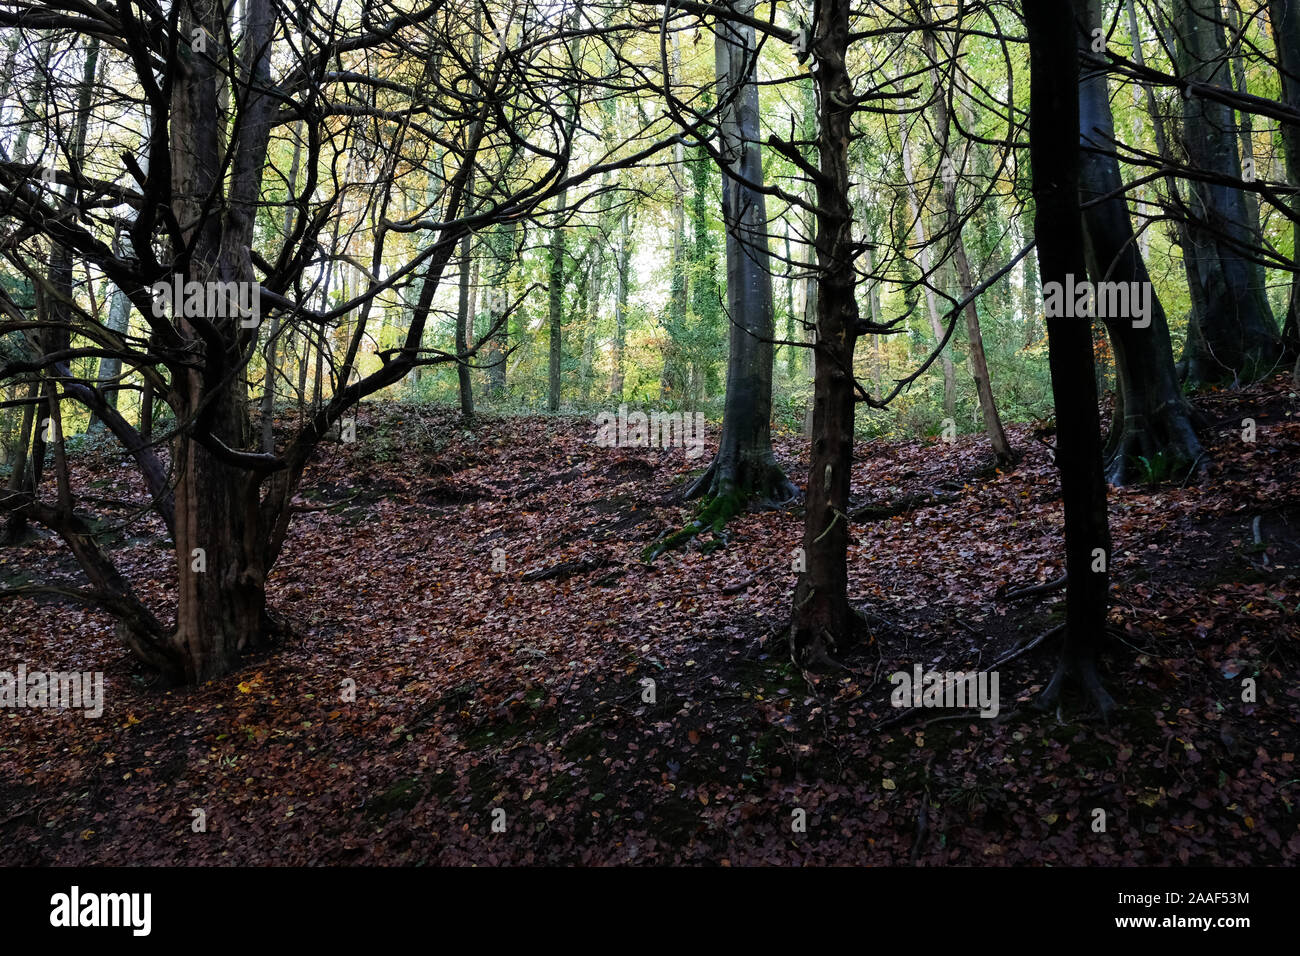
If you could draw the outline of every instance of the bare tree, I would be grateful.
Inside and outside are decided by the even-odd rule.
[[[574,158],[574,127],[552,101],[554,84],[575,79],[570,47],[584,36],[608,45],[654,24],[627,12],[606,27],[574,26],[565,12],[524,4],[484,2],[368,5],[359,9],[248,0],[240,8],[187,0],[162,8],[147,0],[100,7],[68,2],[0,4],[0,24],[41,45],[58,38],[98,38],[108,59],[105,80],[90,90],[89,115],[99,118],[115,103],[128,121],[97,128],[96,149],[81,158],[64,111],[50,112],[44,155],[58,166],[50,182],[33,162],[0,161],[0,206],[9,238],[2,249],[10,267],[34,281],[54,307],[34,312],[5,295],[0,332],[26,336],[33,354],[0,366],[0,384],[42,373],[54,437],[66,402],[93,411],[132,456],[175,554],[175,626],[143,599],[92,531],[91,519],[70,491],[68,460],[56,447],[54,497],[40,483],[0,496],[0,508],[51,527],[77,558],[90,584],[80,589],[35,585],[5,591],[0,597],[51,589],[112,613],[119,637],[141,659],[176,680],[202,681],[231,669],[244,651],[268,643],[286,630],[266,605],[265,583],[289,533],[292,497],[315,447],[334,428],[352,429],[355,406],[422,365],[472,362],[496,328],[458,350],[426,347],[425,334],[447,265],[463,237],[498,223],[526,221],[605,171],[633,165],[672,143],[676,130],[634,132],[617,152],[595,150]],[[319,405],[268,452],[251,428],[246,376],[271,327],[301,335],[317,356]],[[88,356],[115,360],[163,401],[171,415],[153,442],[108,403],[98,381],[76,373],[71,363]],[[61,278],[38,267],[53,261],[81,261],[121,289],[134,307],[142,332],[116,333]],[[289,236],[262,226],[264,212],[281,221],[284,205],[268,186],[287,183],[285,131],[301,123],[306,132]],[[380,317],[417,278],[420,288],[399,346],[366,353]],[[403,217],[393,200],[406,178],[429,189],[430,202]],[[592,81],[634,90],[637,79],[626,58]],[[130,245],[113,243],[120,204],[131,206]],[[139,135],[146,137],[147,169],[133,158]],[[477,65],[471,51],[477,41],[493,51]],[[335,273],[344,279],[325,296],[322,285]],[[407,235],[431,240],[413,251]]]

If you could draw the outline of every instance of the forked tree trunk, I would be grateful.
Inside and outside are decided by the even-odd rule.
[[[1253,383],[1274,369],[1281,356],[1281,340],[1266,297],[1263,267],[1247,259],[1242,251],[1255,245],[1255,236],[1241,190],[1218,184],[1192,181],[1189,191],[1194,220],[1189,227],[1191,247],[1183,252],[1196,258],[1200,291],[1208,305],[1203,315],[1195,312],[1189,325],[1184,356],[1188,382],[1196,385]],[[1175,50],[1181,76],[1204,83],[1231,86],[1224,32],[1218,3],[1213,0],[1181,0],[1175,5],[1176,37]],[[1197,168],[1235,180],[1242,178],[1232,108],[1196,95],[1183,98],[1183,134],[1189,162]]]
[[[176,629],[169,641],[175,655],[174,676],[198,683],[234,669],[241,653],[273,637],[265,611],[266,548],[259,524],[256,473],[221,460],[198,440],[207,434],[231,449],[242,448],[247,436],[243,379],[227,371],[236,368],[252,333],[234,317],[207,317],[209,335],[185,318],[172,318],[185,345],[204,355],[203,368],[175,368],[168,398],[179,422],[192,422],[175,440],[175,549],[179,580]],[[251,282],[253,269],[247,253],[254,230],[250,211],[259,192],[273,105],[265,94],[254,94],[243,104],[237,156],[229,175],[229,213],[225,218],[203,213],[210,196],[221,191],[223,166],[216,119],[218,112],[214,62],[191,53],[173,81],[170,118],[173,194],[178,222],[197,224],[184,235],[190,250],[184,277],[200,281]],[[272,22],[268,0],[248,0],[245,24],[245,64],[260,90],[269,87],[268,47]],[[220,10],[186,2],[181,11],[182,36],[191,36],[200,25],[212,36],[221,36]]]
[[[1081,196],[1086,260],[1093,282],[1135,283],[1150,291],[1150,316],[1109,317],[1105,322],[1114,351],[1117,375],[1117,398],[1111,431],[1105,450],[1105,474],[1116,485],[1171,475],[1181,477],[1203,460],[1205,454],[1194,428],[1192,407],[1183,395],[1174,364],[1168,322],[1135,239],[1123,193],[1118,161],[1109,151],[1115,139],[1106,73],[1088,70],[1080,81]],[[1101,25],[1100,0],[1073,0],[1080,27],[1078,34],[1081,52],[1089,48],[1094,29]]]
[[[1293,0],[1269,0],[1269,11],[1279,70],[1283,101],[1294,110],[1300,110],[1300,4]],[[1283,336],[1287,359],[1295,361],[1295,377],[1300,383],[1300,269],[1292,273]],[[1295,191],[1291,198],[1291,209],[1300,215],[1300,124],[1282,122],[1281,127],[1288,183]],[[1300,261],[1300,223],[1292,223],[1293,265]]]

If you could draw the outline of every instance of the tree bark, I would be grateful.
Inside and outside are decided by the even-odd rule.
[[[1242,190],[1219,184],[1192,182],[1189,187],[1192,221],[1188,227],[1191,248],[1183,252],[1196,258],[1198,278],[1207,307],[1204,313],[1193,313],[1184,354],[1187,381],[1194,385],[1246,385],[1271,372],[1281,356],[1281,341],[1267,301],[1263,267],[1246,259],[1241,251],[1256,245]],[[1231,87],[1223,25],[1216,0],[1181,0],[1175,7],[1175,51],[1181,76],[1198,81]],[[1242,178],[1232,108],[1192,94],[1183,101],[1183,136],[1188,160],[1193,167],[1235,179]]]
[[[1088,69],[1080,79],[1080,183],[1086,263],[1093,282],[1137,283],[1149,290],[1151,312],[1144,328],[1130,316],[1105,318],[1116,361],[1117,397],[1110,435],[1105,450],[1105,477],[1116,486],[1170,475],[1180,479],[1203,460],[1205,452],[1195,433],[1192,408],[1184,397],[1174,364],[1168,322],[1137,244],[1123,194],[1119,164],[1113,153],[1114,127],[1105,72]],[[1089,50],[1094,29],[1101,26],[1100,0],[1074,0],[1080,52]]]
[[[455,334],[455,349],[458,357],[457,368],[459,399],[462,418],[467,421],[474,417],[474,408],[471,375],[467,356],[469,345],[468,339],[472,334],[471,295],[471,237],[467,233],[462,239],[460,245],[459,297]]]
[[[908,213],[913,223],[913,230],[922,276],[922,285],[930,327],[937,343],[942,341],[945,331],[941,320],[936,294],[932,286],[938,276],[933,266],[931,249],[924,222],[925,211],[920,203],[919,192],[915,178],[911,144],[907,129],[907,114],[900,114],[899,120],[902,161],[908,201]],[[940,357],[944,391],[943,404],[945,417],[956,422],[956,384],[954,363],[949,349],[945,348]]]
[[[1061,660],[1053,677],[1038,699],[1039,707],[1054,707],[1067,680],[1077,681],[1105,717],[1114,709],[1114,702],[1103,686],[1097,669],[1097,655],[1106,624],[1109,583],[1110,536],[1102,462],[1090,320],[1050,316],[1047,320],[1050,366],[1057,421],[1056,464],[1060,474],[1064,507],[1067,584],[1066,633]],[[1084,276],[1086,267],[1079,198],[1079,65],[1070,0],[1040,0],[1024,5],[1031,64],[1030,149],[1039,262],[1043,283],[1066,283],[1069,276]]]
[[[817,203],[818,328],[811,464],[806,494],[806,514],[802,548],[806,566],[797,579],[789,640],[793,663],[802,668],[824,666],[853,639],[856,619],[847,594],[847,550],[850,538],[849,499],[854,440],[855,405],[853,359],[857,336],[856,272],[853,263],[853,217],[849,197],[849,149],[853,111],[852,104],[853,88],[844,64],[849,34],[849,0],[822,0],[814,26],[813,53],[819,66],[815,74],[820,94],[819,169]]]
[[[236,450],[246,439],[246,405],[242,377],[228,373],[237,365],[250,333],[233,317],[172,318],[172,322],[188,347],[204,357],[200,366],[175,366],[168,399],[179,422],[191,422],[175,439],[175,553],[179,579],[176,629],[169,642],[176,658],[172,675],[190,682],[202,682],[230,671],[244,652],[271,640],[274,630],[266,613],[264,540],[258,519],[257,476],[223,460],[210,447],[214,441]],[[270,90],[269,45],[272,20],[268,0],[247,0],[243,68],[254,89],[242,106],[238,142],[229,174],[226,217],[203,214],[210,195],[221,192],[222,173],[215,61],[186,49],[173,84],[169,121],[172,160],[171,177],[176,221],[190,225],[183,234],[191,254],[180,262],[188,280],[250,282],[254,276],[248,255],[254,226],[252,210],[260,192],[274,102],[265,90]],[[179,15],[183,37],[202,27],[209,37],[221,37],[220,10],[186,2]]]
[[[631,213],[625,209],[620,220],[620,233],[616,256],[615,332],[614,351],[614,364],[611,381],[611,396],[616,403],[622,401],[625,382],[625,353],[627,322],[627,308],[629,292],[631,245]]]
[[[977,309],[973,293],[975,285],[960,227],[960,216],[957,203],[956,179],[954,175],[943,179],[942,188],[946,217],[945,229],[950,237],[951,251],[961,297],[967,303],[963,310],[970,352],[971,368],[984,425],[996,461],[1001,465],[1011,464],[1015,458],[1001,422],[993,392]],[[950,127],[946,95],[941,85],[936,53],[935,34],[927,29],[923,37],[923,45],[931,67],[934,103],[934,123],[939,132],[941,155],[947,157]]]
[[[771,445],[770,426],[774,353],[774,322],[766,196],[745,184],[763,182],[755,35],[754,27],[727,21],[720,17],[715,40],[715,61],[719,103],[724,105],[720,121],[720,145],[725,161],[723,173],[723,220],[726,228],[727,304],[730,334],[723,421],[717,453],[705,473],[686,490],[687,498],[704,497],[711,520],[724,522],[754,499],[775,503],[790,500],[798,493],[776,462]],[[752,16],[755,0],[731,0],[726,9]]]
[[[1279,70],[1283,101],[1294,109],[1300,110],[1300,4],[1293,0],[1269,0],[1269,12]],[[1295,378],[1300,383],[1300,270],[1292,272],[1283,336],[1287,359],[1296,361]],[[1281,123],[1281,132],[1284,146],[1288,184],[1296,191],[1291,198],[1291,209],[1300,215],[1300,124]],[[1300,223],[1293,223],[1293,266],[1300,262]]]
[[[1166,213],[1175,218],[1175,231],[1189,290],[1191,308],[1188,319],[1189,328],[1204,322],[1204,316],[1208,308],[1187,221],[1181,214],[1185,207],[1179,182],[1173,174],[1164,177],[1168,198]],[[1146,102],[1146,109],[1152,128],[1157,153],[1164,162],[1172,165],[1174,160],[1163,118],[1158,107],[1154,91],[1150,84],[1138,82]],[[1134,0],[1125,0],[1134,62],[1141,66],[1146,64],[1141,31]]]
[[[549,290],[549,355],[548,378],[548,409],[552,412],[558,411],[561,397],[562,333],[562,298],[564,277],[565,231],[562,222],[557,222],[553,228],[550,245]],[[561,192],[557,206],[557,213],[562,219],[566,204],[566,192]]]

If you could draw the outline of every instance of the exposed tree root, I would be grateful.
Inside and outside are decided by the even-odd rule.
[[[1169,409],[1155,417],[1126,417],[1115,422],[1104,453],[1104,472],[1107,481],[1117,486],[1137,484],[1157,484],[1167,480],[1184,481],[1203,475],[1208,470],[1209,458],[1195,431],[1195,426],[1204,419],[1193,414],[1177,414]]]
[[[1011,601],[1032,596],[1054,592],[1064,588],[1068,581],[1068,573],[1063,573],[1058,577],[1047,582],[1022,588],[1007,591],[1002,596],[1002,600]]]
[[[773,509],[782,507],[798,497],[799,491],[785,476],[782,471],[769,456],[740,466],[734,463],[722,463],[716,458],[706,471],[691,483],[682,494],[684,500],[703,499],[694,519],[684,527],[661,538],[642,550],[642,559],[650,563],[667,551],[681,548],[703,532],[711,531],[717,539],[715,547],[726,543],[725,525],[752,504],[762,508]]]
[[[758,459],[739,462],[726,461],[717,456],[707,469],[684,490],[682,497],[686,500],[723,497],[737,492],[770,508],[780,507],[798,498],[799,492],[769,454]]]
[[[958,476],[957,480],[941,482],[939,487],[950,493],[937,491],[923,492],[903,496],[892,501],[877,505],[873,504],[863,505],[849,512],[850,518],[856,521],[884,520],[919,508],[947,505],[959,500],[967,493],[966,486],[973,482],[993,477],[999,470],[1006,471],[1014,462],[1000,463],[996,459],[966,475]]]
[[[683,547],[698,535],[710,530],[725,544],[725,525],[737,514],[743,510],[746,500],[743,494],[734,491],[728,494],[704,499],[694,520],[684,527],[663,537],[647,546],[642,552],[642,559],[651,563],[665,552]]]
[[[1049,683],[1032,703],[1033,708],[1041,712],[1050,712],[1059,705],[1063,689],[1067,683],[1073,684],[1081,689],[1090,703],[1095,707],[1104,724],[1109,724],[1110,718],[1118,711],[1118,706],[1104,686],[1094,659],[1090,656],[1073,654],[1067,646]]]
[[[589,556],[576,560],[562,562],[549,568],[537,569],[526,573],[521,576],[521,580],[531,582],[545,580],[566,580],[574,576],[610,566],[616,563],[610,557],[603,555]]]
[[[843,609],[844,626],[832,627],[821,621],[821,615],[816,615],[810,620],[800,623],[799,607],[797,602],[796,610],[785,633],[792,663],[802,672],[821,673],[847,670],[846,666],[838,660],[836,655],[841,654],[856,642],[860,633],[869,628],[866,616],[860,611],[850,605]]]
[[[919,493],[900,498],[882,505],[865,505],[851,511],[850,518],[855,521],[879,521],[909,512],[921,507],[946,505],[961,499],[961,494],[943,494]]]

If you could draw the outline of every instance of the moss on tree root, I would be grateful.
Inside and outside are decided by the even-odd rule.
[[[667,551],[681,548],[694,538],[708,530],[719,536],[723,535],[726,524],[744,509],[748,499],[743,492],[732,490],[723,494],[703,499],[695,518],[686,526],[653,542],[642,551],[642,559],[650,563]]]

